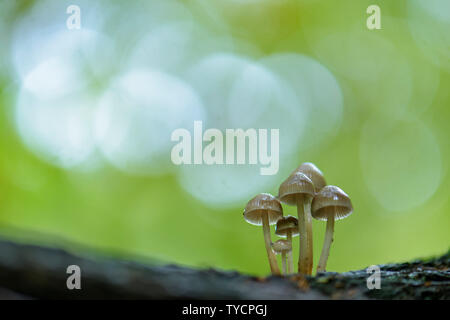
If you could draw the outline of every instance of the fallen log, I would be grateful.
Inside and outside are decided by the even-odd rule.
[[[450,299],[450,251],[440,257],[397,264],[380,265],[380,289],[368,289],[367,280],[370,275],[366,269],[341,273],[326,272],[313,277],[305,277],[297,275],[286,277],[277,276],[259,277],[234,272],[211,269],[196,269],[174,265],[148,265],[141,263],[93,254],[74,254],[61,249],[13,242],[8,240],[0,240],[0,298],[7,299],[197,299]],[[67,268],[71,265],[79,266],[81,271],[81,289],[69,290],[67,286],[68,273]]]

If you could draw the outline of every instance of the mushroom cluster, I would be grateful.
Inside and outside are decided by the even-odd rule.
[[[353,211],[352,203],[348,195],[339,187],[327,185],[322,173],[313,163],[303,163],[289,175],[287,179],[280,185],[277,198],[267,193],[259,194],[249,201],[244,210],[244,219],[250,224],[262,226],[266,250],[272,274],[281,275],[277,260],[276,253],[281,255],[283,274],[292,274],[294,269],[292,251],[292,238],[299,235],[299,249],[298,272],[307,275],[311,275],[313,267],[313,252],[312,219],[327,221],[324,243],[316,272],[325,272],[328,258],[333,237],[335,220],[340,220],[350,215]],[[296,206],[298,218],[291,216],[283,216],[282,203],[287,205]],[[284,238],[272,243],[270,225],[276,225],[275,234]]]

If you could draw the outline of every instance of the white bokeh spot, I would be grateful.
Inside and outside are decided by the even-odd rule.
[[[163,174],[173,167],[170,161],[170,151],[174,143],[170,140],[171,134],[175,129],[182,128],[191,129],[195,120],[202,120],[204,116],[203,107],[201,101],[191,87],[179,79],[168,74],[149,70],[131,71],[117,79],[102,97],[96,114],[95,129],[96,139],[100,149],[107,160],[116,167],[126,172],[134,174]]]
[[[442,166],[440,148],[431,130],[420,121],[407,121],[395,122],[384,119],[372,119],[364,126],[360,142],[360,157],[363,176],[370,192],[388,213],[394,212],[398,214],[405,213],[427,201],[435,192],[440,185]]]

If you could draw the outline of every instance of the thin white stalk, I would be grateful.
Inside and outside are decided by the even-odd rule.
[[[294,269],[293,262],[293,254],[291,249],[288,253],[287,257],[288,261],[288,273],[291,274],[292,274]],[[287,239],[291,245],[292,247],[292,232],[290,231],[288,231],[287,235]]]
[[[307,264],[306,266],[308,255],[308,251],[307,234],[305,214],[303,202],[305,197],[299,195],[297,198],[297,211],[299,227],[299,234],[300,232],[299,239],[300,243],[299,244],[299,255],[298,268],[298,272],[302,274],[307,274]]]
[[[262,223],[263,225],[263,231],[265,243],[266,250],[272,274],[277,275],[281,274],[280,273],[280,272],[276,258],[271,248],[271,241],[270,228],[267,214],[264,214]]]
[[[325,237],[323,246],[319,262],[317,268],[317,272],[325,272],[326,270],[326,266],[330,250],[331,245],[333,241],[334,227],[335,221],[334,214],[330,214],[330,215],[327,220]]]
[[[305,222],[306,228],[307,250],[307,256],[305,264],[305,267],[308,275],[312,275],[313,265],[313,239],[312,222],[311,207],[311,203],[312,199],[309,197],[305,197],[304,204]]]

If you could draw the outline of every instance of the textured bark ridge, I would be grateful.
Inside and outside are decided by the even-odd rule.
[[[368,290],[367,285],[367,277],[371,275],[364,270],[341,273],[324,273],[314,277],[291,276],[287,277],[272,276],[265,278],[244,275],[237,272],[227,272],[210,269],[202,270],[173,265],[147,265],[90,254],[74,255],[63,250],[47,247],[21,244],[0,239],[0,298],[24,299],[28,298],[65,299],[450,299],[450,252],[440,257],[426,260],[419,260],[408,263],[381,265],[381,289]],[[69,275],[66,271],[69,265],[78,265],[81,269],[81,290],[68,290],[66,284]]]

